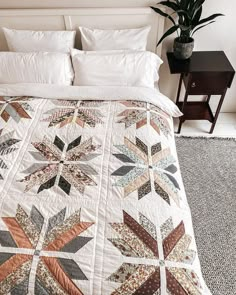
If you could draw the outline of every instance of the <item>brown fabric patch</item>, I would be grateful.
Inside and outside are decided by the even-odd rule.
[[[140,288],[133,293],[133,295],[152,295],[157,291],[159,290],[160,286],[160,271],[159,269],[155,271],[148,279]]]
[[[124,216],[124,222],[139,238],[154,254],[157,258],[158,256],[158,252],[157,241],[138,223],[129,215],[125,212],[123,212]]]
[[[170,293],[174,295],[174,294],[183,295],[189,295],[183,288],[180,284],[170,272],[166,269],[166,276],[167,284],[167,288]]]
[[[163,248],[165,260],[167,257],[171,252],[175,246],[185,233],[185,229],[183,221],[164,239],[163,244]]]

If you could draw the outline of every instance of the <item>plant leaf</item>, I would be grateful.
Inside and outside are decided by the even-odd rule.
[[[168,36],[172,34],[179,29],[179,26],[178,25],[174,25],[176,26],[172,26],[169,30],[168,29],[166,33],[164,33],[164,34],[159,41],[157,45],[158,47],[160,43]]]
[[[194,3],[195,5],[195,0],[190,0],[189,3],[190,1],[189,6],[189,10],[192,10]]]
[[[205,1],[206,0],[197,0],[194,4],[192,8],[192,12],[191,15],[194,16],[202,6]]]
[[[215,22],[216,21],[212,21],[208,23],[199,27],[193,31],[192,36],[199,30],[204,27],[210,25],[210,24]]]
[[[178,10],[175,12],[179,15],[182,15],[188,18],[189,20],[190,18],[190,16],[187,11],[180,9],[182,10]]]
[[[198,10],[194,15],[192,21],[193,28],[197,26],[202,14],[202,5],[199,10],[198,8]]]
[[[162,5],[170,8],[175,11],[179,10],[180,8],[181,7],[177,4],[173,2],[169,1],[162,1],[158,3],[158,5]]]
[[[185,25],[186,26],[190,26],[191,24],[191,18],[188,13],[187,11],[183,10],[179,10],[175,12],[178,14],[179,18],[179,24]]]
[[[225,16],[222,14],[214,14],[210,16],[199,21],[198,25],[200,25],[207,22],[212,20],[220,16]]]
[[[168,14],[162,11],[161,9],[154,7],[151,6],[151,7],[154,11],[162,16],[167,18],[170,19],[173,24],[176,25],[175,21],[174,20],[171,16],[171,15]]]
[[[189,0],[181,0],[180,3],[180,7],[185,10],[186,10],[189,3]]]

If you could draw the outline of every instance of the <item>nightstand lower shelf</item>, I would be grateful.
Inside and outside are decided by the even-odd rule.
[[[184,106],[183,114],[184,112],[184,115],[179,119],[183,122],[187,120],[207,120],[211,122],[212,124],[214,121],[214,116],[212,112],[208,102],[186,102]],[[181,111],[183,107],[183,102],[178,102],[177,105],[178,106]]]
[[[212,126],[210,130],[210,133],[214,133],[213,132],[220,108],[222,104],[224,96],[222,96],[221,101],[218,107],[216,115],[214,116],[212,112],[208,102],[209,100],[205,102],[185,102],[184,107],[183,109],[183,102],[177,102],[177,105],[179,108],[183,113],[184,114],[180,119],[179,125],[177,133],[180,133],[181,131],[182,124],[187,120],[207,120],[211,122]]]

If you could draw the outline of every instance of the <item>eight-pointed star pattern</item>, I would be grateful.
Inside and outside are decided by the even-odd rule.
[[[160,293],[161,280],[166,280],[166,294],[177,295],[200,295],[202,289],[197,276],[187,265],[192,265],[195,258],[195,252],[189,249],[192,237],[185,233],[185,227],[182,221],[174,229],[172,218],[169,218],[165,223],[161,225],[160,230],[162,240],[160,244],[161,249],[159,249],[156,226],[147,218],[143,214],[139,213],[139,223],[123,210],[123,223],[110,223],[111,226],[118,236],[117,238],[108,239],[121,253],[128,260],[131,256],[133,263],[124,262],[119,269],[110,275],[107,280],[121,284],[111,295],[116,295],[125,294],[128,290],[130,294],[136,294],[155,295]],[[149,263],[145,264],[142,261],[143,258],[149,259]],[[160,270],[162,267],[164,271],[164,275]],[[137,258],[137,263],[133,262]]]
[[[171,136],[171,129],[170,124],[167,120],[171,117],[157,107],[148,103],[142,102],[128,101],[120,102],[128,108],[122,112],[118,114],[118,117],[123,117],[117,123],[125,123],[125,129],[135,124],[137,129],[138,129],[144,126],[149,122],[150,124],[159,135],[161,131],[166,137]]]
[[[89,222],[81,221],[81,208],[66,218],[66,207],[47,220],[37,208],[33,205],[29,216],[22,206],[18,205],[15,217],[2,217],[2,221],[6,226],[8,230],[0,230],[0,245],[3,247],[9,247],[9,252],[0,252],[0,294],[19,294],[24,295],[28,294],[30,274],[34,259],[37,260],[34,272],[34,295],[65,294],[73,294],[82,295],[81,291],[73,280],[88,280],[85,274],[74,260],[73,256],[93,238],[81,236],[85,231],[93,225],[93,222]],[[62,253],[71,253],[70,257],[63,257]],[[43,232],[43,226],[46,221],[46,232]],[[39,242],[41,237],[44,237],[43,242]],[[49,253],[53,251],[53,255]]]
[[[94,127],[98,124],[102,124],[103,122],[101,119],[103,116],[98,108],[103,105],[103,101],[76,101],[70,100],[64,101],[57,100],[52,102],[58,107],[49,110],[44,114],[49,116],[41,121],[50,122],[49,127],[57,126],[57,125],[61,128],[66,125],[71,123],[75,123],[84,128],[85,126]]]
[[[119,177],[119,180],[115,182],[114,186],[116,186],[124,188],[124,197],[126,197],[133,192],[137,190],[139,199],[141,199],[152,191],[150,172],[152,171],[154,180],[154,188],[157,194],[161,196],[169,205],[171,197],[179,206],[179,192],[180,188],[177,181],[173,175],[177,172],[177,168],[175,165],[176,160],[171,154],[170,148],[163,148],[160,142],[150,147],[150,152],[147,145],[137,137],[135,139],[135,143],[125,137],[123,145],[115,145],[116,148],[120,153],[113,155],[123,163],[123,166],[112,173],[113,176]]]
[[[98,153],[94,153],[100,146],[92,143],[92,137],[82,142],[82,138],[80,136],[70,143],[66,144],[56,135],[53,143],[45,136],[41,142],[33,142],[32,144],[38,152],[29,152],[38,163],[34,164],[24,171],[23,173],[30,174],[19,181],[26,183],[25,192],[29,191],[33,186],[39,185],[38,193],[46,189],[49,189],[55,185],[57,185],[69,196],[72,185],[77,190],[83,194],[86,186],[97,186],[96,182],[90,177],[98,174],[90,165],[84,163],[100,155]],[[45,165],[45,158],[47,162]]]
[[[27,119],[31,119],[30,112],[34,112],[33,108],[32,108],[28,102],[29,100],[30,102],[31,98],[26,96],[20,97],[10,97],[0,96],[0,116],[6,123],[11,118],[17,123],[23,118]]]
[[[17,144],[21,140],[13,138],[14,132],[14,131],[9,132],[3,135],[1,135],[2,131],[2,128],[0,131],[0,169],[8,169],[8,167],[3,158],[4,158],[4,155],[6,155],[10,154],[14,152],[18,149]],[[3,180],[3,177],[0,172],[0,180]]]

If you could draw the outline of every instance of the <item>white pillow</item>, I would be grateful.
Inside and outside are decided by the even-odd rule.
[[[76,31],[36,31],[22,30],[18,30],[3,28],[4,33],[6,38],[9,50],[15,52],[37,52],[41,51],[48,52],[56,52],[69,53],[72,48],[74,48],[75,39]]]
[[[141,52],[135,51],[93,51],[87,52],[74,49],[71,51],[73,65],[75,73],[75,77],[73,85],[82,86],[130,86],[154,88],[154,84],[159,80],[158,70],[163,61],[155,54],[150,52],[142,51]]]
[[[108,30],[92,29],[83,27],[79,27],[81,34],[82,48],[87,51],[112,50],[137,50],[144,51],[146,50],[148,37],[151,27],[150,26],[137,29],[112,30]]]
[[[0,52],[0,83],[12,84],[13,83],[41,83],[52,84],[67,85],[71,85],[74,75],[71,62],[70,55],[62,53],[43,52],[33,53],[24,53],[4,52]]]

